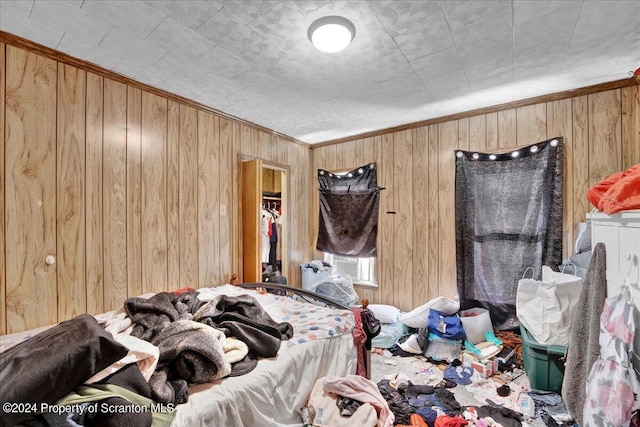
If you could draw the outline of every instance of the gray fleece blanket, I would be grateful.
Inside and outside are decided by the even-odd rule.
[[[160,331],[151,342],[159,348],[160,352],[159,361],[156,369],[149,382],[153,397],[156,401],[164,403],[185,403],[188,399],[187,388],[189,384],[210,382],[227,376],[231,371],[231,366],[225,357],[225,353],[221,341],[226,338],[223,332],[202,323],[186,320],[178,320],[169,324]]]
[[[583,408],[586,397],[586,382],[592,367],[600,353],[599,340],[600,328],[600,317],[607,294],[606,269],[606,251],[603,243],[597,243],[593,251],[592,257],[583,283],[583,287],[579,298],[569,343],[562,388],[562,397],[570,414],[580,426],[583,422]]]
[[[137,297],[128,298],[124,304],[125,311],[134,324],[132,335],[145,340],[150,341],[169,324],[177,320],[190,320],[192,316],[204,302],[197,298],[198,292],[193,291],[179,294],[174,293],[162,292],[152,296],[148,299]]]

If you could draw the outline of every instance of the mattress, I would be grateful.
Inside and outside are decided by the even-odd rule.
[[[224,378],[215,382],[192,385],[189,389],[189,398],[187,402],[176,406],[172,426],[191,426],[198,425],[240,427],[267,426],[302,426],[301,409],[305,404],[316,380],[327,375],[345,376],[356,372],[357,352],[351,332],[355,323],[352,312],[344,309],[324,307],[293,298],[271,294],[264,294],[230,285],[199,289],[199,298],[206,301],[220,294],[235,295],[247,294],[256,298],[264,310],[277,322],[290,322],[295,332],[291,339],[282,343],[276,357],[260,360],[254,370],[242,376]],[[46,329],[38,329],[0,337],[1,352]],[[115,311],[95,316],[100,322],[115,315]]]

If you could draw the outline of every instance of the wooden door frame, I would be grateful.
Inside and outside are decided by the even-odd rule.
[[[244,225],[242,220],[243,216],[242,202],[243,186],[242,163],[255,160],[261,160],[263,169],[274,169],[285,173],[285,183],[282,187],[281,205],[288,209],[290,205],[289,201],[291,168],[290,165],[266,160],[264,158],[239,153],[238,156],[238,168],[239,172],[238,187],[238,193],[240,196],[236,202],[238,205],[238,215],[240,219],[238,230],[238,259],[240,263],[239,268],[239,281],[244,282],[244,274],[243,229]],[[282,257],[282,274],[289,279],[291,274],[289,262],[290,258],[290,247],[291,237],[289,217],[290,212],[285,211],[282,227],[285,238],[282,242],[282,247],[281,251]]]

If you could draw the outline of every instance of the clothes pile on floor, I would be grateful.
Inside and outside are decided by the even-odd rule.
[[[509,381],[483,378],[475,371],[470,371],[457,360],[451,364],[424,370],[412,380],[425,383],[417,386],[407,375],[401,373],[388,376],[378,382],[378,387],[388,403],[395,416],[395,425],[426,425],[430,427],[467,425],[472,426],[570,426],[574,425],[559,395],[555,393],[528,389],[526,384],[515,381]],[[415,413],[423,418],[424,424],[416,423]]]
[[[504,383],[482,378],[475,372],[467,371],[458,360],[442,369],[435,369],[441,373],[423,371],[423,376],[412,378],[402,373],[392,374],[375,383],[360,376],[350,375],[343,378],[330,376],[319,379],[315,384],[305,411],[307,425],[340,427],[363,426],[417,426],[440,427],[465,426],[492,427],[514,427],[575,426],[560,396],[553,392],[529,390],[527,386],[513,381]],[[476,399],[474,404],[463,404],[457,398],[463,393]],[[428,382],[421,385],[412,381],[424,381]]]

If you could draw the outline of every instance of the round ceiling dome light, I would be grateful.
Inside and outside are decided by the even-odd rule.
[[[333,53],[338,52],[346,48],[351,42],[355,36],[355,27],[351,21],[343,17],[337,16],[325,16],[314,21],[310,26],[308,30],[308,37],[315,47],[321,51],[329,53]]]

